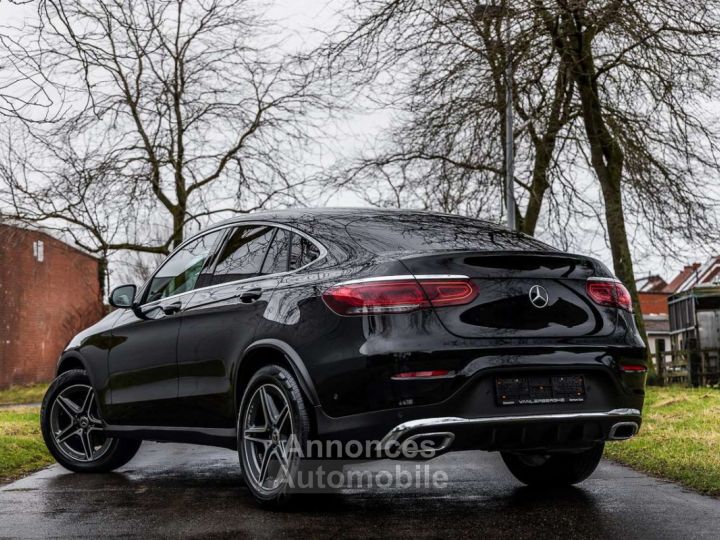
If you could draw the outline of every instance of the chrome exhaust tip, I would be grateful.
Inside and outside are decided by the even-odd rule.
[[[608,436],[608,440],[626,440],[631,438],[637,433],[639,429],[639,425],[635,422],[621,422],[614,424],[611,428]]]
[[[402,444],[405,457],[427,459],[434,457],[445,451],[451,446],[455,439],[455,434],[451,432],[433,432],[431,433],[422,433],[410,436],[405,439]]]

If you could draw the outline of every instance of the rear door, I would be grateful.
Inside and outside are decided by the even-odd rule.
[[[232,229],[213,266],[203,280],[205,287],[196,291],[188,303],[178,345],[179,405],[184,424],[189,427],[232,428],[235,424],[233,370],[242,353],[251,343],[257,326],[280,279],[279,275],[287,270],[290,232],[284,229],[266,225],[243,225]]]
[[[436,313],[446,328],[455,335],[470,338],[569,338],[609,335],[615,328],[617,313],[616,308],[597,305],[586,294],[586,281],[591,276],[602,275],[602,271],[594,260],[585,257],[554,252],[473,252],[468,251],[406,258],[402,261],[414,275],[462,275],[470,277],[479,289],[479,295],[473,303],[463,306],[435,308]]]

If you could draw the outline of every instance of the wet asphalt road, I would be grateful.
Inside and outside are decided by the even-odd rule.
[[[720,500],[704,497],[604,461],[594,476],[579,487],[550,492],[537,492],[522,486],[509,475],[497,454],[465,452],[445,455],[430,462],[434,470],[444,470],[451,480],[445,488],[404,490],[398,489],[306,497],[295,511],[269,512],[258,509],[239,479],[236,453],[225,450],[184,445],[145,443],[134,460],[114,474],[82,475],[68,473],[57,465],[0,489],[0,537],[86,537],[111,536],[174,537],[360,537],[435,537],[464,536],[496,538],[718,538],[720,527]],[[373,466],[393,470],[395,463],[379,462]]]

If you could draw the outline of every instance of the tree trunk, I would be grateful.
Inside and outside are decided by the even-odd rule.
[[[548,174],[553,158],[559,133],[568,120],[568,107],[573,95],[573,86],[567,63],[561,56],[561,61],[553,90],[553,98],[547,125],[542,135],[537,134],[531,129],[531,137],[535,150],[535,154],[529,200],[525,215],[521,222],[521,231],[534,237],[545,194],[550,185]],[[523,119],[527,122],[529,118],[525,114]]]
[[[606,222],[616,276],[623,282],[628,289],[632,297],[635,321],[643,339],[647,345],[647,340],[634,275],[633,267],[624,219],[621,186],[611,183],[601,183],[605,207]]]
[[[550,165],[552,152],[554,148],[554,142],[549,152],[544,140],[535,147],[536,151],[531,183],[528,203],[525,214],[519,221],[520,226],[519,230],[524,233],[529,235],[534,236],[542,206],[543,199],[549,186],[548,175],[548,170]]]
[[[628,241],[624,217],[622,194],[622,177],[624,161],[624,154],[618,142],[609,129],[604,119],[598,89],[595,81],[594,58],[586,34],[578,33],[578,47],[573,65],[574,77],[581,100],[583,121],[591,152],[591,163],[600,183],[604,201],[607,230],[616,275],[627,287],[632,297],[635,321],[643,340],[647,345],[647,340],[635,282],[632,259]]]
[[[100,290],[100,296],[103,300],[107,292],[106,287],[107,276],[108,262],[107,253],[103,252],[100,257],[98,263],[98,279]]]
[[[179,205],[172,209],[173,227],[173,232],[171,240],[172,248],[170,249],[176,249],[184,240],[184,226],[187,209]]]

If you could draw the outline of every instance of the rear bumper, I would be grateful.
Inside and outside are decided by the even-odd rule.
[[[571,450],[575,448],[586,448],[607,440],[626,440],[638,432],[641,422],[641,412],[637,409],[627,408],[600,412],[563,413],[476,418],[446,417],[417,419],[401,423],[389,431],[381,441],[381,447],[391,451],[410,441],[418,443],[429,440],[438,452],[465,449],[502,450]]]
[[[346,357],[339,349],[331,360],[308,364],[308,370],[323,410],[330,417],[339,418],[388,410],[406,410],[406,419],[441,416],[474,417],[492,415],[495,408],[494,377],[549,375],[582,375],[596,383],[588,391],[588,401],[583,408],[587,412],[607,411],[618,408],[642,408],[645,373],[623,373],[618,367],[626,363],[645,364],[644,350],[627,347],[550,345],[497,348],[472,347],[470,343],[443,343],[427,344],[427,350],[419,350],[423,343],[412,343],[412,350]],[[398,379],[395,374],[425,370],[446,370],[449,376],[430,379]],[[518,414],[563,411],[536,407],[514,407]],[[440,410],[428,413],[425,409],[426,405]],[[498,415],[508,412],[497,410]]]
[[[619,374],[615,366],[599,363],[530,365],[518,360],[515,367],[504,366],[479,369],[446,398],[433,403],[395,407],[336,417],[329,416],[321,405],[315,408],[316,437],[323,440],[340,440],[379,441],[399,443],[431,433],[442,434],[433,437],[436,443],[446,436],[446,450],[480,449],[494,451],[569,450],[587,448],[603,441],[629,438],[637,432],[641,424],[641,414],[644,398],[644,374]],[[534,375],[580,374],[585,378],[586,400],[579,403],[556,403],[521,405],[503,405],[497,402],[495,376]],[[405,396],[432,395],[437,386],[451,381],[407,382]]]

